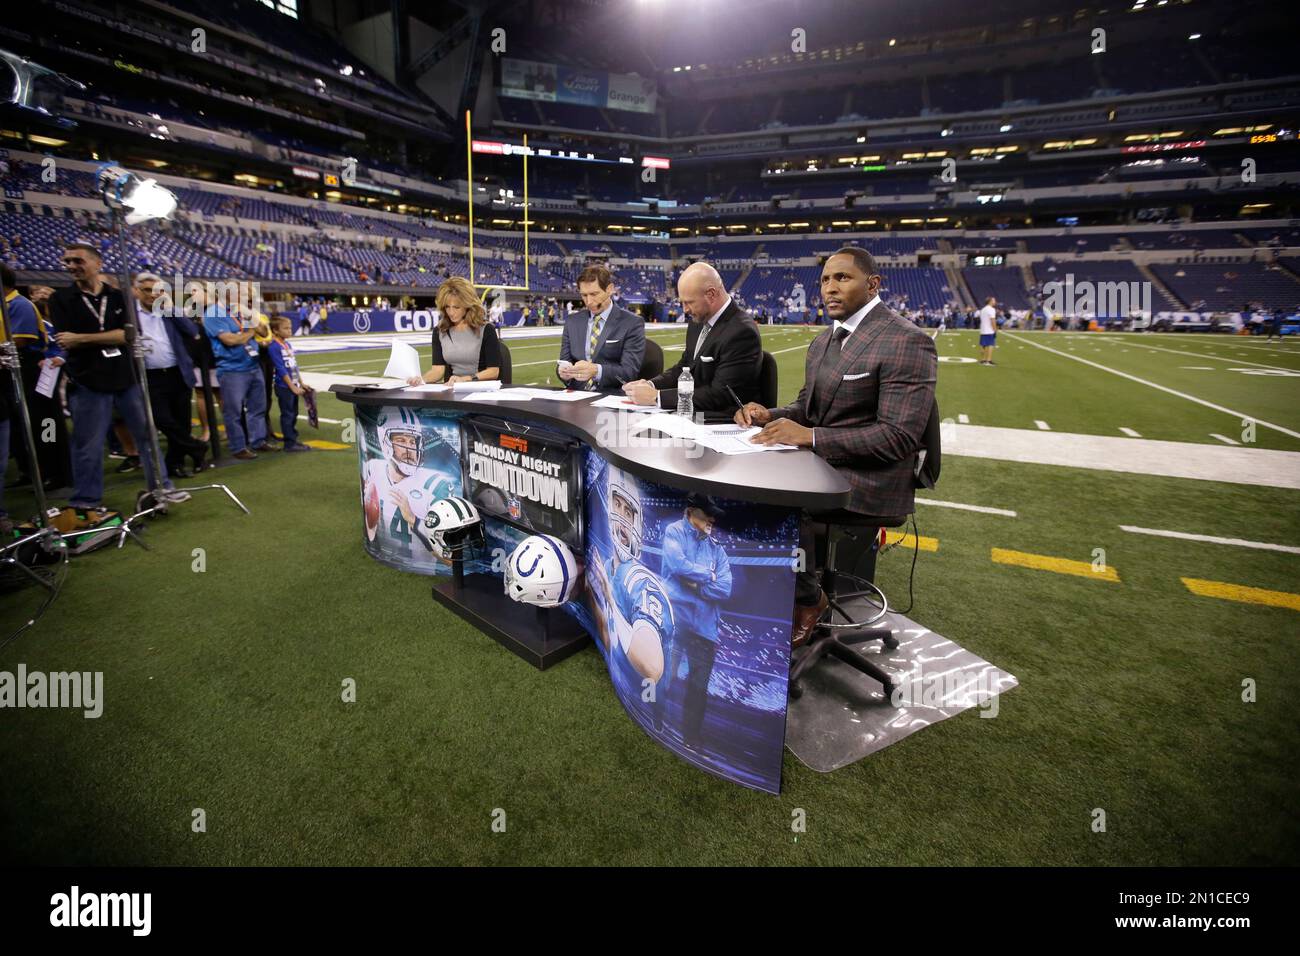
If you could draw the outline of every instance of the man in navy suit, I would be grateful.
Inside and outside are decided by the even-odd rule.
[[[171,308],[154,309],[155,304],[167,287],[163,280],[153,273],[141,272],[136,275],[133,283],[137,312],[137,326],[144,343],[149,396],[157,431],[168,439],[164,464],[172,477],[187,477],[183,462],[187,456],[191,458],[197,471],[202,469],[207,446],[191,433],[191,402],[194,365],[189,350],[200,334],[193,322],[180,314],[181,304],[175,302]]]
[[[611,272],[604,265],[593,265],[585,268],[578,278],[578,287],[586,308],[573,313],[565,320],[557,373],[570,389],[585,389],[611,393],[620,392],[624,384],[636,378],[642,365],[646,348],[644,319],[613,304],[614,287]]]

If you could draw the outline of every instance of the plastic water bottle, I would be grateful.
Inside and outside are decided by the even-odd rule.
[[[694,383],[689,368],[683,368],[677,383],[678,397],[677,414],[692,419],[694,411],[693,400]]]

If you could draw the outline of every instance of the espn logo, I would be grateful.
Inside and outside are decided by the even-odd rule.
[[[502,434],[499,438],[499,446],[524,453],[528,453],[528,443],[526,439],[516,436]]]

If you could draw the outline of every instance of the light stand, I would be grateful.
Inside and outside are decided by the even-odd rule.
[[[152,515],[167,516],[168,508],[163,482],[164,466],[149,391],[143,339],[139,333],[135,300],[131,282],[126,227],[154,219],[170,217],[177,204],[176,196],[150,179],[141,180],[137,175],[113,164],[104,164],[98,171],[98,184],[101,195],[113,218],[113,227],[120,263],[120,285],[125,307],[125,326],[127,342],[131,350],[136,381],[141,391],[146,421],[146,453],[150,455],[153,475],[151,486],[137,497],[135,512],[122,523],[117,548],[122,549],[128,534],[148,551],[148,546],[136,535],[133,525]],[[219,490],[247,515],[250,511],[226,484],[215,483],[187,488],[188,492]]]

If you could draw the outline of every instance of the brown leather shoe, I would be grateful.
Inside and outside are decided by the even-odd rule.
[[[252,460],[258,457],[256,453],[246,447],[240,451],[233,454],[232,457],[241,460]]]
[[[824,592],[819,592],[818,602],[813,605],[804,605],[796,604],[792,629],[792,647],[799,647],[808,641],[821,616],[829,606],[828,598]]]

